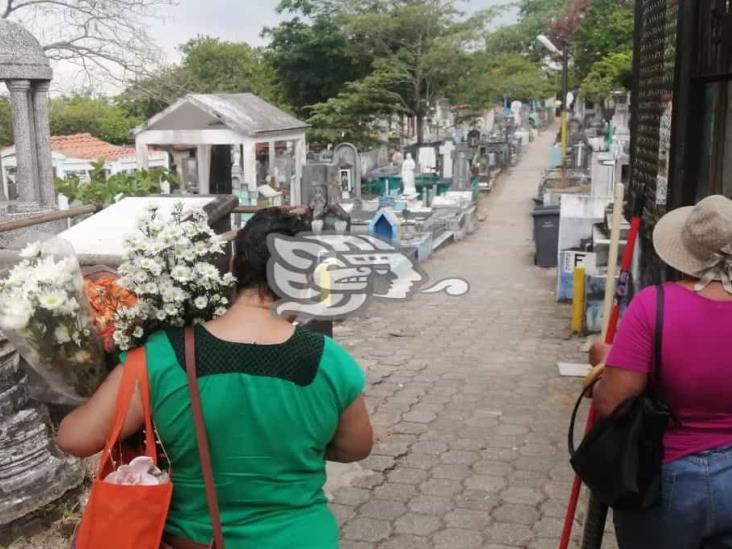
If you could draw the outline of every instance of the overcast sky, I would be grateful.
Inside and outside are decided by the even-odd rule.
[[[178,47],[190,39],[200,35],[206,35],[220,38],[224,40],[246,42],[254,46],[265,46],[267,41],[261,36],[263,28],[277,25],[282,18],[274,11],[280,0],[176,0],[173,5],[159,12],[155,18],[151,18],[148,29],[149,34],[162,49],[168,62],[177,62],[180,57]],[[86,87],[90,84],[87,75],[76,66],[55,64],[52,91],[54,95],[69,93],[77,89]],[[470,13],[493,6],[506,4],[508,0],[457,0],[457,7],[462,11]],[[120,91],[119,82],[97,80],[91,85],[94,91],[113,94]],[[509,12],[496,21],[496,25],[511,23],[516,14]]]
[[[244,41],[254,45],[265,45],[266,41],[260,37],[263,28],[276,25],[281,20],[275,9],[280,0],[178,0],[177,5],[169,8],[162,18],[151,25],[151,35],[156,38],[171,59],[175,57],[177,46],[198,35],[210,35],[233,41]],[[458,2],[458,8],[466,12],[470,12],[501,4],[506,4],[508,0],[464,0]]]

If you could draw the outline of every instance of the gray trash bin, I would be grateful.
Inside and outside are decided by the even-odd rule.
[[[560,214],[560,208],[557,206],[537,206],[532,213],[534,221],[534,239],[536,248],[535,259],[535,265],[542,267],[557,267],[558,263],[558,245]]]

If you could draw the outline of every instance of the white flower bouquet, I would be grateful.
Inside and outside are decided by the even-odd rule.
[[[185,211],[182,203],[177,203],[173,209],[170,219],[162,219],[157,209],[152,208],[139,224],[140,233],[126,239],[124,260],[119,269],[121,276],[117,283],[137,295],[137,303],[130,307],[122,307],[116,312],[113,341],[120,350],[127,350],[141,344],[150,333],[168,327],[179,327],[212,319],[224,313],[228,304],[228,297],[235,280],[232,274],[222,274],[215,264],[224,256],[225,242],[209,227],[207,214],[201,209]]]
[[[49,401],[60,404],[77,404],[94,391],[106,374],[103,352],[92,326],[80,268],[71,245],[60,239],[55,238],[42,242],[34,242],[20,252],[21,261],[0,280],[0,328],[23,357],[47,384],[50,391]]]

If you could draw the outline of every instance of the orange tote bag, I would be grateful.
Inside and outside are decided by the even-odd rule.
[[[171,482],[159,485],[122,485],[105,482],[104,478],[115,469],[113,456],[137,383],[139,384],[145,419],[145,454],[157,464],[157,457],[150,405],[149,387],[144,349],[140,348],[129,352],[118,393],[114,418],[91,490],[89,499],[77,533],[75,549],[159,549],[174,487]]]

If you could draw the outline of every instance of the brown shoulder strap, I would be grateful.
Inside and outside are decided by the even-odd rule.
[[[206,494],[211,522],[213,529],[213,538],[210,548],[224,549],[224,540],[221,523],[218,502],[211,463],[209,448],[201,404],[196,372],[195,343],[193,328],[187,327],[185,331],[185,362],[194,423],[202,473],[204,478]]]

